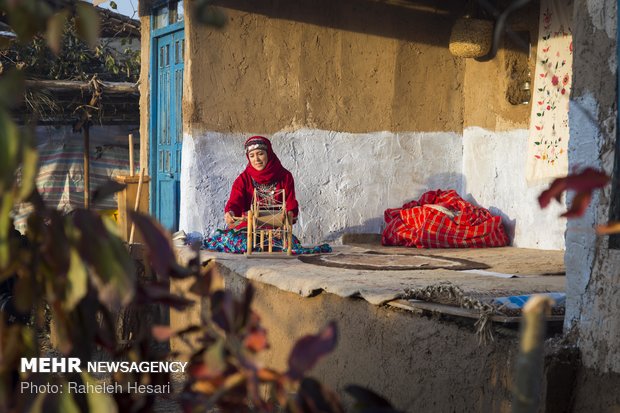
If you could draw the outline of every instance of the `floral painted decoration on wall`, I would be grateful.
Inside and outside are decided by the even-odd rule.
[[[572,34],[571,30],[572,12],[572,3],[559,0],[542,0],[541,7],[540,24],[530,126],[530,134],[528,146],[527,175],[528,181],[541,181],[564,175],[568,172],[568,161],[567,152],[569,133],[569,100],[572,76]]]

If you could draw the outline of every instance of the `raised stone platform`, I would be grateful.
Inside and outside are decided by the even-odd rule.
[[[296,340],[304,335],[317,332],[331,320],[336,320],[339,332],[338,348],[314,368],[310,374],[342,394],[347,384],[361,384],[383,395],[402,411],[481,411],[508,412],[511,408],[511,385],[514,362],[518,349],[518,330],[494,326],[494,340],[482,343],[476,332],[475,319],[459,314],[419,308],[409,301],[397,299],[408,289],[422,289],[442,283],[449,283],[470,294],[497,295],[564,291],[563,253],[558,251],[523,250],[512,248],[453,250],[416,250],[357,244],[335,247],[329,260],[367,266],[362,268],[333,267],[284,258],[247,258],[242,255],[219,254],[201,251],[202,260],[214,259],[228,289],[240,298],[249,283],[255,288],[254,308],[268,332],[270,348],[261,358],[266,366],[282,370],[286,368],[288,355]],[[174,330],[197,320],[204,304],[200,302],[192,310],[181,313],[171,312],[171,323]],[[554,387],[555,376],[551,375],[555,358],[547,358],[546,388]],[[191,258],[192,252],[183,246],[178,250],[181,260]],[[172,285],[173,292],[181,292],[189,286],[180,281]]]

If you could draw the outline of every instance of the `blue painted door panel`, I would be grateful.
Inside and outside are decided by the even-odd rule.
[[[155,157],[156,169],[154,185],[154,214],[165,227],[174,232],[178,227],[180,192],[181,153],[183,136],[182,131],[182,103],[184,52],[184,31],[181,30],[155,38],[154,44],[156,52],[157,64],[154,68],[153,78],[156,82],[155,128],[153,135],[156,146],[154,153]]]

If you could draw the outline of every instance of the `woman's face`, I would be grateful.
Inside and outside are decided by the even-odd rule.
[[[261,149],[257,149],[252,151],[248,154],[250,163],[257,171],[261,171],[266,167],[268,160],[268,155],[266,151]]]

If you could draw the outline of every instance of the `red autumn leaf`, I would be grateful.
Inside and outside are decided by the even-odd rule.
[[[212,319],[216,325],[226,332],[229,333],[233,332],[235,327],[235,301],[229,291],[222,290],[218,290],[211,296],[211,309]]]
[[[331,321],[318,335],[307,335],[298,340],[290,354],[288,362],[289,368],[287,375],[294,380],[298,380],[317,363],[319,359],[331,352],[335,348],[337,340],[337,328],[335,322]]]
[[[602,188],[609,182],[610,178],[602,171],[591,168],[586,168],[581,173],[567,176],[568,181],[567,185],[569,189],[580,192]]]
[[[267,339],[267,335],[265,329],[259,328],[247,335],[244,340],[243,343],[246,348],[255,353],[263,350],[269,347]]]
[[[561,195],[567,188],[566,178],[558,178],[553,181],[549,188],[541,193],[538,199],[541,208],[546,208],[554,197],[560,203]]]
[[[259,368],[256,372],[256,374],[259,380],[266,382],[276,382],[282,380],[282,374],[277,372],[277,371],[267,368]]]
[[[209,362],[200,361],[196,362],[193,362],[188,366],[187,371],[189,375],[192,379],[200,381],[202,380],[211,382],[216,385],[220,385],[224,378],[223,371],[217,367],[209,366]]]
[[[190,365],[188,369],[188,373],[192,378],[199,379],[204,377],[208,377],[208,368],[206,364],[207,363],[201,362],[199,363],[195,363]]]
[[[574,218],[582,216],[585,212],[590,202],[592,197],[592,192],[590,191],[577,193],[572,201],[571,208],[567,212],[561,215],[563,217],[570,218]]]
[[[587,168],[577,174],[572,174],[563,178],[559,178],[553,181],[549,188],[541,193],[538,199],[541,208],[546,208],[554,197],[559,203],[562,193],[567,190],[573,190],[577,192],[575,198],[577,201],[577,196],[581,193],[587,193],[591,196],[591,191],[595,189],[601,188],[607,184],[610,178],[604,173],[593,168]],[[590,198],[586,197],[582,197],[583,200],[579,200],[580,204],[578,204],[573,212],[577,212],[583,205],[580,203],[586,201],[589,203]]]
[[[172,329],[168,326],[158,325],[156,325],[152,327],[152,335],[154,339],[160,342],[163,342],[169,340],[173,334],[173,333]]]
[[[620,222],[616,221],[611,221],[613,222],[607,222],[609,223],[603,225],[599,225],[596,230],[598,234],[603,235],[613,234],[620,233]]]

